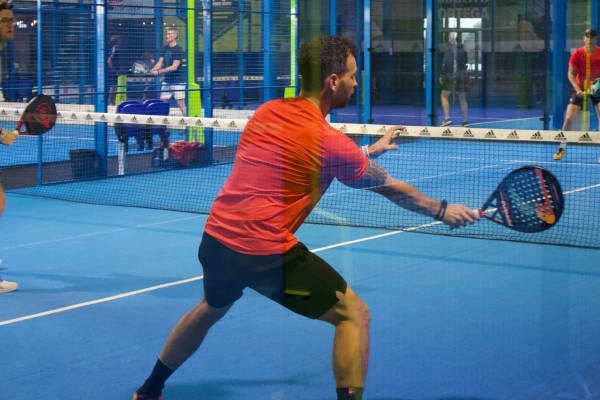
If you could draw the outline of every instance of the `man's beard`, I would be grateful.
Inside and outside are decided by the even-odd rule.
[[[344,90],[340,93],[334,97],[333,109],[338,109],[346,107],[349,103],[352,97],[353,93],[353,91],[349,88],[344,88]]]

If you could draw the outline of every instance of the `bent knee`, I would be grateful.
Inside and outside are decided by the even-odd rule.
[[[334,306],[320,318],[325,321],[336,325],[343,322],[351,322],[362,325],[368,325],[370,321],[370,311],[366,303],[360,298],[348,287],[348,288],[345,294],[340,294],[338,303]]]

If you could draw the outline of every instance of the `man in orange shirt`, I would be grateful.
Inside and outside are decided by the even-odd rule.
[[[247,123],[240,140],[232,172],[214,203],[205,227],[198,255],[204,270],[204,298],[178,322],[169,335],[150,376],[134,395],[134,400],[162,399],[162,389],[165,381],[200,345],[211,326],[221,318],[242,295],[244,288],[249,287],[298,314],[330,323],[335,326],[333,353],[333,367],[338,399],[361,400],[367,370],[369,346],[369,311],[367,306],[329,264],[309,250],[293,236],[334,178],[352,187],[377,192],[405,208],[437,219],[453,227],[460,227],[479,219],[478,214],[464,206],[430,199],[405,182],[394,179],[372,159],[389,150],[398,149],[393,140],[399,127],[390,128],[379,141],[361,150],[351,139],[329,125],[325,118],[330,111],[347,105],[357,84],[356,46],[343,37],[323,36],[301,45],[298,58],[299,71],[302,77],[302,90],[298,98],[274,100],[263,104]]]
[[[583,106],[585,91],[589,89],[593,82],[600,77],[600,48],[596,46],[597,34],[595,30],[591,29],[587,29],[583,35],[584,46],[573,52],[570,58],[569,65],[568,78],[574,90],[573,94],[570,98],[567,108],[562,129],[566,131],[571,130],[573,121]],[[594,107],[600,122],[600,95],[592,95],[589,96]],[[556,161],[562,159],[566,152],[566,142],[562,142],[559,148],[553,157]]]

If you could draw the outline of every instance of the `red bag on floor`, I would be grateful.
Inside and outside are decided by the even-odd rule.
[[[177,160],[180,165],[185,166],[189,166],[195,159],[197,155],[199,148],[203,148],[205,145],[197,141],[189,143],[183,140],[175,142],[169,146],[171,158]]]

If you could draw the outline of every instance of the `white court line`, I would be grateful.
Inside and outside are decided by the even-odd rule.
[[[168,287],[174,286],[203,279],[203,275],[182,280],[150,287],[113,296],[103,298],[43,312],[3,321],[0,321],[0,326],[12,324],[28,320],[42,317],[66,311],[119,299]],[[339,243],[310,250],[314,253],[348,245],[372,240],[394,235],[405,232],[408,232],[436,225],[441,224],[441,221],[434,222],[418,226],[367,237]],[[594,185],[565,192],[565,194],[570,194],[582,191],[600,187],[600,184]],[[135,227],[149,226],[176,221],[197,218],[198,216],[179,219],[150,224],[138,225]],[[117,230],[122,230],[122,227]]]
[[[203,275],[182,280],[154,286],[138,290],[99,299],[76,304],[43,312],[3,321],[0,321],[0,326],[12,324],[28,320],[42,317],[80,308],[119,299],[168,287],[179,285],[203,279]],[[368,237],[345,242],[310,250],[314,253],[351,244],[372,240],[401,233],[415,230],[442,223],[438,221],[416,227],[409,228]],[[147,224],[150,225],[157,225],[155,224]]]
[[[203,276],[198,276],[178,281],[154,286],[134,291],[124,293],[117,295],[104,298],[81,303],[44,312],[29,315],[9,320],[0,321],[0,326],[7,325],[23,321],[41,317],[79,308],[127,297],[164,288],[203,279]]]
[[[317,252],[348,245],[363,242],[381,238],[394,235],[405,232],[409,232],[420,229],[440,224],[443,222],[437,221],[431,223],[422,225],[389,232],[381,234],[353,240],[323,247],[312,250],[311,251],[316,253]]]
[[[600,187],[600,184],[595,184],[597,185],[592,185],[590,186],[577,189],[571,190],[563,193],[566,194],[570,194],[582,191],[591,189],[598,188]]]

